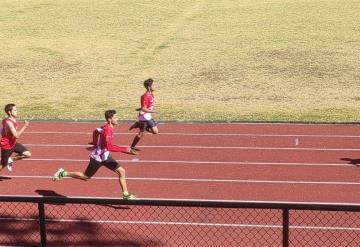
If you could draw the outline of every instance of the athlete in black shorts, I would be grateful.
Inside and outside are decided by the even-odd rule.
[[[22,134],[29,125],[29,122],[25,121],[25,123],[20,130],[17,130],[18,125],[16,120],[17,116],[17,109],[15,104],[10,103],[6,105],[4,110],[8,116],[2,120],[3,127],[1,133],[0,145],[1,149],[1,154],[0,171],[7,165],[8,170],[12,172],[12,165],[14,161],[19,160],[26,158],[30,158],[31,154],[29,150],[23,145],[17,142],[17,140]],[[11,157],[14,152],[18,155]]]
[[[152,118],[152,113],[157,113],[154,109],[155,101],[155,96],[154,91],[155,91],[152,79],[148,79],[144,81],[144,87],[146,88],[146,92],[141,96],[141,108],[137,109],[139,110],[138,121],[131,126],[129,130],[131,130],[135,128],[139,128],[139,133],[135,136],[131,145],[131,148],[137,151],[140,151],[136,147],[141,138],[145,135],[145,130],[153,134],[158,134],[157,122]]]
[[[125,169],[116,161],[110,156],[110,151],[115,152],[121,152],[129,154],[135,154],[137,152],[128,147],[122,147],[112,144],[113,136],[113,130],[114,126],[118,124],[118,119],[115,110],[109,110],[105,112],[105,118],[107,123],[100,128],[96,129],[93,133],[93,149],[91,153],[89,162],[85,172],[81,172],[75,171],[70,172],[66,171],[62,168],[57,170],[53,177],[53,181],[59,180],[65,177],[69,177],[83,180],[87,180],[94,176],[94,175],[101,166],[104,166],[113,171],[118,175],[119,179],[120,186],[123,192],[123,199],[135,199],[136,197],[128,192],[126,180],[125,175]]]

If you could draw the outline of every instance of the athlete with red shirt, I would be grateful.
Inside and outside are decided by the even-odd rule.
[[[139,133],[135,136],[131,145],[131,148],[137,151],[140,151],[136,147],[141,138],[145,135],[145,130],[153,134],[158,134],[158,130],[156,121],[152,117],[152,113],[157,113],[154,109],[155,99],[153,79],[148,79],[144,81],[144,87],[146,88],[146,92],[141,96],[141,108],[137,109],[139,110],[138,121],[131,126],[129,130],[131,130],[135,128],[139,128]]]
[[[113,130],[114,126],[118,124],[118,120],[117,115],[115,110],[107,110],[105,113],[105,118],[107,123],[101,127],[96,129],[93,133],[93,149],[90,155],[90,160],[85,172],[77,172],[79,171],[68,172],[61,168],[55,173],[53,177],[53,181],[59,180],[65,177],[69,177],[83,180],[85,181],[91,178],[97,171],[102,165],[113,171],[118,175],[119,179],[120,186],[122,190],[123,194],[123,199],[135,199],[136,197],[128,192],[125,175],[125,169],[119,165],[120,164],[110,156],[110,152],[121,152],[129,154],[136,154],[136,152],[130,148],[117,146],[112,143],[113,137]]]
[[[0,144],[1,150],[1,159],[0,172],[6,165],[9,171],[12,171],[12,163],[17,160],[20,160],[26,158],[30,158],[31,154],[29,150],[23,145],[17,142],[17,140],[22,134],[29,125],[29,121],[26,121],[22,128],[18,132],[17,129],[18,125],[16,120],[17,116],[17,109],[15,104],[10,103],[5,106],[4,110],[8,116],[2,120],[2,127]],[[15,152],[17,155],[11,158],[11,155]]]

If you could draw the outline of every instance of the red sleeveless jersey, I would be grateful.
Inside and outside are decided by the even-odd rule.
[[[113,143],[113,130],[110,126],[109,124],[105,124],[105,125],[101,127],[94,130],[93,135],[93,149],[91,154],[90,157],[100,162],[107,160],[109,155],[110,155],[110,151],[115,152],[128,152],[128,148],[126,147],[121,147],[114,144]]]
[[[11,122],[15,128],[16,130],[17,128],[17,123],[14,121],[8,118],[6,118],[2,120],[2,125],[3,127],[1,133],[1,137],[0,144],[1,148],[7,150],[11,149],[15,146],[16,142],[16,138],[14,137],[10,131],[5,131],[6,122]]]

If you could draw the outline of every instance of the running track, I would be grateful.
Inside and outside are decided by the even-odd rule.
[[[219,124],[198,124],[167,123],[159,125],[160,134],[156,136],[150,134],[145,136],[138,146],[143,150],[137,157],[118,153],[111,154],[126,168],[129,190],[142,198],[210,199],[223,200],[287,201],[306,202],[327,202],[360,203],[360,129],[359,125],[323,124],[263,124],[259,123]],[[58,182],[52,182],[51,177],[58,168],[83,171],[87,165],[89,152],[87,143],[91,140],[91,132],[100,123],[56,122],[32,122],[19,141],[24,144],[31,150],[33,155],[30,160],[20,161],[14,164],[14,170],[11,174],[5,168],[0,175],[0,195],[53,195],[99,197],[116,197],[121,195],[117,179],[113,173],[103,168],[88,182],[68,178]],[[129,124],[121,124],[115,128],[115,144],[129,146],[136,132],[128,132]]]
[[[266,124],[194,124],[166,123],[158,126],[162,134],[145,136],[139,147],[143,150],[137,157],[116,153],[112,155],[126,168],[129,190],[142,198],[275,201],[345,203],[360,203],[360,126],[354,125]],[[100,123],[33,122],[19,141],[27,146],[33,153],[32,159],[16,162],[12,173],[4,169],[0,177],[0,195],[25,195],[101,197],[120,197],[121,193],[117,180],[113,173],[103,168],[88,182],[72,179],[66,179],[56,182],[51,181],[52,174],[60,167],[70,170],[83,171],[88,164],[89,147],[88,143],[91,139],[91,132]],[[270,235],[277,241],[273,246],[280,246],[279,231],[279,215],[272,218],[270,211],[261,211],[258,216],[251,217],[250,225],[245,225],[234,228],[239,238],[233,243],[220,242],[225,245],[241,246],[243,236],[250,236],[247,243],[256,246],[268,245],[251,236]],[[78,237],[74,243],[82,246],[84,239],[96,243],[118,246],[119,240],[104,239],[103,235],[89,234],[72,219],[68,219],[64,212],[53,211],[56,215],[51,215],[51,209],[46,216],[59,221],[56,225],[48,223],[51,246],[63,246],[68,240],[55,232],[73,232]],[[340,214],[336,217],[344,217],[344,223],[337,222],[335,229],[330,221],[336,216],[327,214],[323,217],[326,221],[318,229],[331,230],[323,236],[324,242],[320,246],[333,246],[341,238],[341,246],[358,246],[356,235],[359,229],[355,214]],[[23,225],[35,221],[26,221],[28,210],[19,212],[5,211],[2,226],[4,244],[32,246],[36,240],[18,239],[20,235],[12,234],[17,227],[13,217],[24,218]],[[167,237],[175,235],[172,245],[181,246],[187,240],[182,237],[188,228],[174,228],[176,222],[170,222],[168,228],[160,228],[155,219],[146,228],[158,232],[158,240],[167,242]],[[89,211],[110,213],[111,218],[125,220],[126,224],[121,227],[124,233],[133,231],[130,224],[135,218],[127,218],[126,211],[109,208],[102,208]],[[115,143],[128,146],[136,133],[127,131],[129,124],[122,124],[115,129]],[[293,235],[293,240],[299,246],[313,246],[311,242],[306,242],[306,219],[306,214],[297,217],[302,220],[298,227],[304,230]],[[140,231],[135,233],[138,239],[133,245],[125,241],[134,241],[134,236],[118,235],[130,246],[145,244],[149,237]],[[228,215],[242,224],[248,222],[242,215],[247,210]],[[203,232],[201,227],[196,233],[192,232],[188,234],[191,238],[202,237]],[[192,222],[198,229],[197,219],[188,218],[185,222],[177,222],[185,227],[187,222]],[[86,218],[96,223],[96,217],[84,210]],[[118,232],[117,223],[109,223],[102,227],[115,228],[113,232]],[[310,235],[316,233],[316,229],[310,229]],[[221,229],[225,233],[227,228],[224,224]],[[222,219],[227,223],[233,219]],[[13,207],[4,206],[8,211]],[[146,215],[147,210],[139,210]],[[160,209],[152,213],[161,213]],[[141,216],[138,222],[144,222]],[[36,226],[29,231],[36,231]],[[184,245],[192,246],[191,242]],[[78,213],[82,214],[83,207]]]

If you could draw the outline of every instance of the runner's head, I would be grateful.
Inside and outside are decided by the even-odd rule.
[[[153,86],[152,88],[153,83],[153,79],[150,78],[144,81],[144,87],[145,87],[147,91],[154,91]]]
[[[116,110],[108,110],[106,111],[105,112],[105,118],[108,123],[113,125],[117,125],[118,123],[117,113]]]
[[[4,109],[5,113],[10,117],[10,116],[15,117],[17,116],[17,112],[16,105],[12,103],[8,104],[7,104]]]

